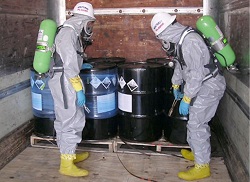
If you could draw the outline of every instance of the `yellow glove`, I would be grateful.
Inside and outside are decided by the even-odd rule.
[[[185,103],[190,104],[191,100],[192,99],[184,95],[183,99],[182,99]]]
[[[172,86],[173,90],[173,94],[175,98],[175,100],[180,100],[183,96],[183,95],[180,91],[179,89],[180,85],[177,85],[173,84]]]
[[[76,92],[77,92],[83,89],[81,78],[79,76],[79,75],[73,78],[70,78],[70,81],[72,85]]]
[[[178,90],[180,86],[180,85],[173,84],[172,87],[173,89]]]

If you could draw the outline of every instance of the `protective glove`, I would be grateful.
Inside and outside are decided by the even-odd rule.
[[[75,91],[77,92],[83,89],[82,82],[80,76],[79,75],[75,77],[69,79]]]
[[[181,93],[179,89],[179,85],[172,85],[173,89],[173,94],[175,98],[175,100],[181,100],[179,99],[183,98],[183,94]]]
[[[79,90],[81,91],[76,92],[77,96],[77,104],[79,107],[83,107],[85,103],[86,99],[85,94],[84,95],[83,90]]]
[[[77,104],[79,107],[83,107],[83,106],[85,103],[85,95],[83,91],[83,88],[81,79],[79,75],[75,77],[69,79],[73,87],[76,92],[77,96]]]
[[[192,99],[186,96],[185,95],[181,101],[179,108],[179,113],[182,115],[188,115],[189,113],[189,109],[191,100]]]
[[[82,69],[90,69],[94,67],[90,64],[88,63],[87,63],[83,63],[82,66],[81,70]]]

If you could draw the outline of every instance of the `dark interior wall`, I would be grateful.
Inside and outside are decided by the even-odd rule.
[[[47,0],[38,1],[30,0],[21,0],[15,1],[5,0],[1,0],[0,3],[0,36],[0,73],[0,77],[7,75],[26,69],[32,65],[33,58],[34,54],[37,35],[40,23],[47,15]]]
[[[219,12],[218,10],[219,26],[228,39],[231,46],[235,52],[236,56],[236,65],[240,70],[229,71],[225,70],[224,75],[226,79],[227,86],[225,94],[220,103],[217,113],[218,116],[223,129],[218,132],[223,148],[225,156],[225,162],[229,171],[232,176],[232,181],[249,181],[249,135],[250,113],[249,115],[250,108],[249,95],[250,91],[249,88],[250,84],[249,79],[249,0],[220,0],[219,3]],[[221,137],[224,132],[225,137]]]
[[[219,24],[223,31],[229,39],[231,45],[235,52],[236,56],[236,61],[237,65],[239,68],[241,73],[249,73],[249,57],[250,53],[249,48],[249,0],[223,0],[219,1],[219,3],[220,8],[219,9]]]
[[[32,65],[35,50],[38,31],[40,22],[47,17],[47,0],[43,0],[39,1],[35,0],[0,0],[0,149],[0,169],[23,150],[24,150],[29,143],[29,138],[33,130],[33,122],[30,121],[33,116],[31,104],[30,83],[30,77],[28,68]]]
[[[156,39],[151,29],[150,24],[153,15],[96,15],[97,19],[94,26],[93,43],[86,51],[89,57],[124,57],[128,61],[144,61],[149,58],[161,57],[165,57],[165,53],[161,49],[161,45]],[[117,0],[102,1],[96,0],[86,0],[93,5],[94,8],[121,8],[144,7],[202,7],[202,0],[193,1],[189,0],[160,0],[156,1],[152,0],[142,0],[144,1],[136,0],[131,1]],[[177,20],[185,25],[195,26],[195,22],[202,14],[177,14]],[[79,0],[66,0],[66,9],[72,10],[76,3],[81,1]]]

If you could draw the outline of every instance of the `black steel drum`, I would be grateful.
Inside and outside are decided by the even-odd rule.
[[[153,63],[158,63],[164,65],[165,69],[164,71],[165,75],[164,77],[165,91],[166,96],[165,99],[165,111],[166,109],[167,113],[171,106],[171,104],[173,100],[171,97],[172,96],[171,89],[172,85],[171,80],[174,70],[174,67],[175,65],[173,61],[167,58],[149,58],[151,59],[147,59],[146,62]]]
[[[85,127],[83,131],[83,139],[92,140],[99,140],[111,138],[117,135],[118,126],[116,117],[118,113],[117,84],[118,80],[117,75],[117,68],[116,64],[112,63],[99,62],[94,64],[92,69],[81,70],[80,76],[84,84],[85,89],[86,101],[86,105],[90,111],[89,113],[85,112],[86,116],[86,123]]]
[[[160,64],[155,63],[139,62],[131,62],[118,65],[118,71],[119,81],[118,92],[119,124],[119,136],[124,139],[133,141],[146,142],[158,140],[162,135],[164,111],[164,83],[162,78],[164,77],[164,67]]]
[[[164,102],[165,108],[164,106],[166,116],[164,122],[164,135],[165,139],[173,143],[178,144],[186,144],[187,129],[186,126],[188,119],[189,118],[185,116],[181,116],[179,113],[179,107],[180,101],[177,102],[173,110],[171,117],[168,116],[168,113],[171,108],[173,101],[174,103],[174,98],[171,87],[172,86],[171,79],[174,71],[174,67],[175,65],[173,61],[167,58],[150,58],[152,59],[147,59],[147,62],[158,63],[163,64],[165,68],[165,86],[166,84],[165,91],[165,98]]]
[[[170,108],[170,112],[168,112],[168,119],[166,123],[164,125],[164,135],[166,139],[172,143],[177,144],[187,144],[187,140],[186,142],[187,136],[187,128],[188,116],[181,115],[179,114],[179,110],[180,100],[176,101],[175,101],[172,103],[176,102],[176,104],[173,104],[173,106],[172,110]],[[174,97],[172,95],[173,99],[174,101]],[[173,112],[171,113],[170,113],[171,111]]]

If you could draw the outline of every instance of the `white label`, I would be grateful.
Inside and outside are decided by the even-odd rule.
[[[39,30],[38,35],[37,41],[38,39],[38,41],[42,41],[43,39],[43,34],[44,30]]]
[[[118,108],[123,111],[127,112],[132,113],[132,95],[125,94],[118,92]]]
[[[42,111],[42,96],[43,95],[39,94],[32,92],[32,107],[37,110]]]
[[[113,93],[109,94],[100,96],[97,96],[97,111],[98,113],[102,113],[111,111],[115,109],[115,93]]]
[[[47,37],[49,36],[45,35],[43,37],[43,41],[46,41],[47,42],[49,38]]]

